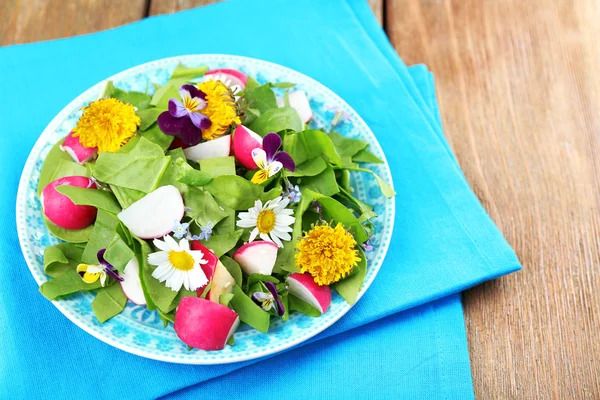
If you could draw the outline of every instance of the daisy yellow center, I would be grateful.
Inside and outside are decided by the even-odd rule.
[[[276,217],[275,213],[271,210],[264,210],[259,213],[257,220],[257,227],[260,233],[268,233],[274,229],[276,221]]]
[[[188,271],[193,269],[194,265],[194,260],[192,256],[188,253],[184,251],[179,251],[171,250],[168,254],[170,264],[175,268],[182,271]]]
[[[345,230],[341,223],[338,223],[335,229],[328,225],[317,225],[302,237],[297,246],[298,252],[295,257],[297,266],[301,268],[302,273],[308,272],[312,275],[316,283],[320,285],[329,285],[347,276],[360,260],[356,248],[356,242],[353,236]]]
[[[133,106],[112,98],[108,98],[95,101],[83,108],[83,114],[78,121],[76,126],[73,130],[73,136],[79,138],[79,140],[84,147],[91,148],[97,147],[99,152],[116,152],[134,136],[141,121],[136,114]]]
[[[207,95],[205,99],[207,105],[201,112],[211,119],[211,126],[207,129],[202,131],[202,137],[206,140],[212,140],[224,134],[232,124],[242,124],[238,115],[234,97],[228,87],[219,81],[210,80],[205,82],[198,84],[198,88]]]

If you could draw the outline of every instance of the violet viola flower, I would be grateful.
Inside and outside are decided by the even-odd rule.
[[[99,250],[97,254],[97,258],[101,266],[103,266],[105,271],[107,275],[118,281],[123,281],[123,278],[119,276],[117,272],[115,270],[114,266],[107,261],[105,260],[104,255],[106,251],[106,248]]]
[[[259,292],[255,292],[252,296],[252,300],[258,305],[265,311],[270,311],[273,307],[276,314],[281,317],[285,314],[285,309],[282,302],[280,301],[277,289],[274,283],[268,281],[263,283],[270,293]]]
[[[99,265],[87,264],[79,264],[76,269],[77,272],[81,278],[85,283],[94,283],[100,279],[101,286],[104,287],[108,275],[109,276],[116,280],[123,281],[123,278],[119,277],[117,273],[114,271],[114,267],[104,259],[104,255],[107,249],[101,249],[97,254],[97,258],[99,262]]]
[[[207,106],[206,99],[206,94],[193,85],[187,84],[181,87],[179,91],[182,101],[175,99],[170,99],[168,105],[168,110],[160,114],[157,120],[157,123],[162,132],[170,136],[179,136],[184,144],[191,146],[199,144],[202,138],[202,130],[208,129],[211,125],[209,117],[200,112]]]
[[[287,169],[290,171],[295,171],[295,164],[289,153],[282,151],[278,151],[282,143],[281,137],[276,133],[268,133],[263,139],[262,148],[255,148],[252,152],[252,158],[258,167],[258,171],[254,175],[252,179],[252,183],[259,184],[264,182],[269,178],[273,176],[283,168]]]

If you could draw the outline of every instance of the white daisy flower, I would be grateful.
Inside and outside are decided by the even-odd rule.
[[[255,205],[246,212],[239,213],[239,219],[237,226],[243,228],[254,228],[250,235],[249,242],[252,242],[258,235],[263,240],[276,243],[279,247],[283,247],[282,240],[288,241],[292,239],[290,233],[294,230],[289,226],[295,222],[295,217],[293,217],[293,210],[286,208],[290,201],[289,198],[278,197],[278,198],[268,201],[263,205],[260,200],[255,200]]]
[[[166,282],[165,285],[175,291],[179,291],[182,286],[189,290],[194,290],[207,284],[208,280],[200,265],[208,262],[204,257],[203,252],[198,250],[190,250],[188,239],[181,239],[178,244],[172,237],[166,235],[163,241],[156,239],[152,242],[160,251],[148,255],[148,263],[158,267],[153,271],[152,276],[161,282]]]

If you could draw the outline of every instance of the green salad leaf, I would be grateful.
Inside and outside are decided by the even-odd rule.
[[[353,161],[357,163],[383,163],[383,161],[372,153],[366,149],[363,149],[355,154],[352,158],[352,162]]]
[[[110,243],[107,245],[106,250],[104,257],[106,261],[113,265],[115,269],[119,271],[123,271],[129,261],[135,257],[135,253],[133,251],[123,240],[119,234],[115,234],[112,239]]]
[[[210,193],[201,188],[193,187],[189,187],[183,194],[184,201],[189,210],[185,215],[191,218],[200,226],[208,226],[209,222],[214,227],[224,218],[228,216],[228,213],[218,204]]]
[[[177,167],[177,172],[175,176],[175,179],[182,183],[186,184],[190,186],[203,186],[209,183],[213,178],[212,174],[202,171],[198,170],[189,165],[186,161],[181,159],[177,159],[175,163]]]
[[[261,309],[257,304],[244,293],[240,287],[236,284],[233,289],[233,298],[230,299],[231,308],[238,314],[241,321],[262,332],[267,332],[270,324],[270,314]]]
[[[174,136],[170,136],[163,133],[160,129],[156,123],[145,130],[138,133],[139,137],[142,137],[151,142],[160,146],[163,151],[166,151],[170,146],[174,139]]]
[[[235,210],[246,210],[254,205],[255,199],[260,198],[263,193],[263,187],[252,183],[240,176],[228,175],[216,177],[204,188],[209,192],[219,201],[229,207]]]
[[[214,234],[210,236],[209,240],[205,241],[204,245],[214,253],[219,258],[228,252],[235,247],[241,236],[244,230],[237,230],[229,233],[223,234],[218,235]]]
[[[45,248],[43,257],[44,263],[44,272],[51,277],[57,277],[68,270],[75,269],[80,262],[84,247],[83,245],[71,243],[61,243],[54,246],[49,246]]]
[[[220,257],[220,260],[224,267],[225,267],[235,280],[236,284],[241,286],[242,282],[243,276],[241,268],[238,263],[229,257],[224,255],[224,256]]]
[[[303,177],[300,181],[301,190],[303,193],[306,188],[326,196],[332,196],[340,192],[339,187],[335,175],[334,169],[327,164],[325,170],[317,175],[313,176]]]
[[[302,130],[303,124],[297,112],[292,107],[284,107],[280,108],[273,108],[263,113],[252,122],[249,127],[251,130],[264,137],[267,134],[271,132],[279,132],[287,130],[296,131]]]
[[[55,143],[45,158],[41,169],[40,174],[37,191],[38,196],[40,195],[45,186],[53,180],[52,178],[58,166],[61,161],[72,162],[72,159],[69,154],[61,150],[60,147],[64,141],[64,138]]]
[[[147,194],[137,190],[125,188],[114,185],[109,185],[110,189],[117,200],[120,206],[124,209],[128,207],[135,202],[139,200]]]
[[[86,264],[98,264],[97,254],[100,250],[108,247],[117,233],[117,229],[120,223],[115,215],[99,209],[96,220],[93,226],[93,230],[82,255],[82,262]]]
[[[349,138],[342,135],[336,131],[332,131],[327,135],[331,138],[337,152],[342,158],[346,157],[350,160],[355,155],[362,150],[366,149],[368,145],[366,141],[359,139]]]
[[[113,81],[107,81],[104,91],[101,97],[104,98],[108,98],[108,97],[117,99],[125,103],[132,104],[135,108],[136,106],[139,110],[143,109],[148,108],[150,104],[151,96],[146,93],[134,91],[126,91],[115,87]]]
[[[175,98],[179,99],[179,90],[181,86],[196,78],[203,76],[209,68],[205,66],[194,68],[187,68],[180,63],[175,69],[167,83],[157,89],[151,100],[150,104],[159,108],[166,110],[168,106],[168,102],[171,98]]]
[[[301,164],[296,166],[295,172],[286,172],[287,176],[292,177],[298,177],[313,176],[317,175],[321,173],[328,167],[328,163],[320,156],[319,156],[306,161]]]
[[[138,130],[145,131],[147,130],[156,123],[158,117],[164,110],[156,108],[149,108],[140,110],[136,112],[139,117],[141,122]],[[167,135],[162,134],[166,137]]]
[[[314,317],[319,317],[322,313],[314,307],[307,303],[301,300],[293,294],[288,293],[288,301],[289,305],[288,306],[290,311],[297,311],[309,316]]]
[[[318,130],[306,130],[292,134],[288,134],[284,137],[283,146],[283,150],[287,152],[297,164],[301,164],[316,157],[323,156],[330,162],[335,165],[339,166],[343,166],[343,160],[337,152],[332,140],[325,132]]]
[[[111,192],[99,189],[84,188],[72,186],[60,186],[55,189],[60,193],[68,197],[74,204],[92,206],[117,215],[121,210],[118,202]]]
[[[79,230],[75,230],[65,229],[58,226],[53,223],[44,215],[43,218],[45,224],[49,232],[57,238],[67,242],[74,243],[84,243],[88,241],[92,233],[93,229],[93,224],[87,227]]]
[[[111,318],[121,313],[124,309],[127,302],[127,298],[123,292],[120,284],[114,284],[109,286],[99,289],[97,294],[91,305],[93,312],[100,323],[104,323]]]
[[[306,190],[306,192],[310,193],[318,202],[322,204],[324,210],[335,223],[340,223],[351,232],[358,244],[365,242],[369,238],[363,226],[352,212],[348,208],[338,201],[330,197],[321,195],[310,190]]]
[[[392,187],[375,173],[369,169],[357,167],[355,168],[346,167],[347,170],[363,172],[372,174],[376,180],[380,189],[382,193],[385,197],[390,198],[395,196],[395,192]]]
[[[366,257],[362,249],[359,246],[358,249],[360,260],[354,269],[351,275],[333,284],[333,288],[351,305],[355,303],[359,292],[366,276],[367,267],[366,262]]]
[[[267,83],[254,89],[250,91],[245,94],[244,98],[248,106],[254,109],[259,110],[259,115],[263,114],[269,110],[277,108],[276,98],[275,94],[271,88],[271,84]]]
[[[39,288],[40,293],[49,300],[54,300],[59,297],[83,291],[95,290],[102,287],[100,280],[93,283],[87,283],[83,281],[75,269],[71,269],[57,276],[42,284]],[[112,283],[108,278],[107,280],[107,285]]]
[[[232,155],[227,157],[219,157],[204,159],[199,161],[200,169],[203,172],[208,174],[213,178],[218,176],[231,175],[236,175],[235,159]]]

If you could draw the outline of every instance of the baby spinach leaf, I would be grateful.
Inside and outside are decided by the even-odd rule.
[[[332,131],[327,135],[331,138],[336,150],[341,157],[348,157],[350,158],[355,155],[360,151],[366,148],[369,144],[365,141],[360,139],[349,138],[342,135],[336,131]]]
[[[170,80],[177,79],[185,79],[189,81],[202,76],[208,71],[208,66],[192,67],[186,67],[180,63],[174,70],[171,76]]]
[[[270,320],[270,315],[253,302],[253,300],[248,297],[236,283],[233,289],[233,297],[230,301],[230,305],[235,312],[237,312],[241,321],[260,331],[265,333],[268,331]]]
[[[75,269],[79,262],[80,256],[74,259],[69,259],[59,244],[55,246],[48,246],[44,251],[44,272],[51,277],[55,277],[71,269]],[[75,246],[74,244],[64,243],[63,245]],[[82,252],[84,249],[77,248]]]
[[[119,100],[125,103],[131,104],[139,109],[143,109],[148,107],[152,96],[142,92],[132,91],[126,91],[115,87],[112,81],[107,81],[103,92],[100,98],[114,98]]]
[[[109,262],[117,271],[122,271],[130,260],[135,257],[135,253],[130,248],[123,240],[118,234],[115,234],[110,242],[106,248],[106,252],[104,256],[105,260]]]
[[[72,162],[72,159],[69,154],[61,150],[60,147],[65,139],[61,139],[55,144],[53,146],[45,158],[40,172],[40,176],[38,184],[37,194],[39,196],[46,185],[52,181],[52,177],[57,169],[58,166],[61,161]]]
[[[130,152],[125,154],[104,152],[100,154],[95,164],[93,172],[95,177],[102,182],[147,193],[153,191],[157,186],[170,161],[169,157],[165,156],[161,147],[144,138],[140,138],[139,142],[136,145]]]
[[[272,87],[280,89],[289,89],[295,87],[296,85],[295,83],[287,82],[277,82],[269,84],[272,86]]]
[[[317,175],[305,177],[301,179],[300,184],[301,188],[301,192],[304,192],[304,189],[309,189],[326,196],[331,196],[336,194],[340,191],[335,177],[335,173],[333,169],[328,164],[324,171]]]
[[[297,112],[292,107],[284,107],[280,108],[273,108],[263,113],[250,124],[249,128],[263,137],[270,132],[278,132],[286,130],[299,131],[303,129],[303,124]]]
[[[247,281],[247,287],[250,288],[255,284],[257,283],[266,282],[279,283],[280,281],[276,278],[270,275],[266,275],[255,273],[249,275]]]
[[[377,214],[373,211],[373,207],[368,204],[363,202],[355,197],[349,192],[342,188],[341,189],[339,196],[350,204],[356,211],[360,213],[358,220],[361,224],[372,218],[377,217]]]
[[[53,223],[44,215],[43,218],[46,226],[50,233],[59,239],[72,243],[83,243],[88,241],[92,233],[93,225],[87,227],[79,230],[75,230],[65,229],[58,226]]]
[[[395,192],[391,186],[381,178],[377,174],[370,170],[365,168],[358,168],[360,167],[355,168],[345,167],[345,169],[356,171],[369,173],[373,175],[382,193],[385,197],[390,198],[395,196]]]
[[[267,111],[271,109],[276,109],[277,107],[276,98],[275,94],[271,88],[271,85],[268,83],[258,87],[248,92],[244,97],[247,105],[255,109],[259,110],[259,115],[261,115]]]
[[[123,292],[120,284],[114,284],[113,285],[99,289],[97,294],[91,305],[91,307],[96,317],[100,323],[103,323],[122,312],[127,302],[127,298]]]
[[[179,159],[175,163],[178,168],[175,178],[180,182],[192,186],[203,186],[209,183],[213,179],[212,175],[206,172],[198,170],[189,165],[185,160]]]
[[[383,163],[383,161],[372,153],[366,149],[363,149],[355,154],[352,158],[352,161],[359,163],[361,162],[364,163]]]
[[[226,215],[213,229],[214,234],[224,234],[229,233],[235,230],[236,226],[236,219],[235,210],[225,205],[218,201],[217,202],[221,209],[222,208]]]
[[[164,313],[160,310],[158,310],[159,317],[163,323],[163,326],[166,328],[168,326],[169,322],[174,323],[175,315],[175,311],[172,311],[168,313]]]
[[[124,209],[130,206],[130,205],[144,197],[146,193],[137,190],[125,188],[113,185],[109,185],[113,194],[122,208]]]
[[[174,136],[170,136],[163,133],[160,129],[157,124],[155,124],[150,126],[147,130],[142,131],[137,134],[141,137],[143,137],[151,142],[156,144],[160,146],[163,151],[165,151],[169,148],[171,144],[174,139]]]
[[[204,159],[199,161],[200,170],[205,173],[209,174],[213,178],[218,176],[225,175],[236,175],[235,162],[235,158],[231,156],[226,157],[219,157]]]
[[[166,84],[158,88],[151,100],[150,104],[159,108],[167,110],[168,105],[168,101],[172,98],[180,99],[179,90],[181,86],[191,81],[191,80],[204,75],[208,69],[207,67],[187,68],[181,64],[176,67],[169,80]]]
[[[58,164],[55,171],[51,177],[51,182],[60,178],[71,176],[85,176],[89,177],[89,172],[87,168],[83,165],[81,165],[72,161],[61,160]]]
[[[140,110],[139,109],[136,113],[140,119],[141,122],[139,128],[140,131],[145,131],[149,129],[152,125],[156,123],[158,117],[164,110],[157,108],[154,107]]]
[[[81,291],[94,290],[100,288],[101,284],[100,280],[93,283],[85,283],[81,278],[75,269],[71,269],[56,277],[42,284],[39,288],[40,293],[49,300],[54,300],[59,297],[62,296],[75,293]]]
[[[221,257],[235,247],[243,232],[243,230],[237,230],[226,234],[216,235],[211,235],[209,240],[205,241],[204,245],[214,253],[217,257]]]
[[[340,188],[345,190],[349,192],[352,190],[350,181],[351,179],[350,172],[347,170],[338,170],[336,174],[336,175]]]
[[[288,295],[289,311],[297,311],[308,316],[315,317],[319,317],[322,313],[314,307],[307,303],[301,300],[297,297],[290,293]]]
[[[256,199],[262,195],[263,191],[262,187],[254,184],[240,176],[226,175],[215,177],[209,184],[205,186],[206,190],[212,194],[216,199],[234,210],[246,210],[253,206]]]
[[[60,186],[55,189],[60,193],[68,197],[74,204],[92,206],[117,215],[121,210],[117,200],[109,191],[98,189],[93,189],[70,186]]]
[[[352,306],[355,302],[365,279],[367,268],[365,254],[359,246],[358,249],[360,260],[357,265],[353,270],[353,273],[349,276],[333,284],[333,288]]]
[[[115,215],[99,209],[96,220],[94,224],[92,233],[82,255],[82,262],[88,264],[98,264],[97,254],[100,249],[107,248],[117,234],[116,231],[119,225],[119,221]]]
[[[227,307],[230,303],[234,296],[233,293],[222,293],[219,297],[219,303]]]
[[[335,223],[342,223],[342,225],[350,231],[358,243],[363,243],[369,238],[364,228],[351,211],[341,203],[333,198],[317,194],[307,189],[305,193],[310,193],[315,197],[318,202],[322,204],[323,208]]]
[[[301,164],[296,166],[295,172],[286,172],[287,177],[295,177],[314,176],[319,174],[325,170],[328,166],[326,161],[321,157],[319,156],[306,161]]]
[[[176,148],[178,149],[169,150],[166,154],[169,159],[169,163],[160,180],[157,187],[160,187],[168,185],[173,185],[181,192],[185,191],[186,187],[187,186],[178,181],[176,177],[179,173],[180,166],[182,161],[185,162],[185,156],[181,148]]]
[[[236,284],[241,286],[243,277],[242,273],[241,268],[238,263],[229,257],[224,255],[224,256],[220,257],[220,260],[224,267],[225,267],[235,280]]]
[[[186,216],[191,218],[200,226],[208,226],[209,221],[213,227],[219,223],[224,218],[228,216],[228,213],[218,204],[210,193],[200,188],[194,187],[189,187],[183,194],[184,202],[190,211],[186,212]]]
[[[255,79],[249,76],[248,76],[246,84],[244,91],[246,93],[248,93],[253,90],[259,87],[260,85]]]
[[[319,156],[325,156],[328,161],[338,166],[343,166],[343,160],[337,152],[331,139],[325,132],[318,130],[306,130],[304,131],[285,135],[283,143],[283,148],[292,158],[298,165]]]

